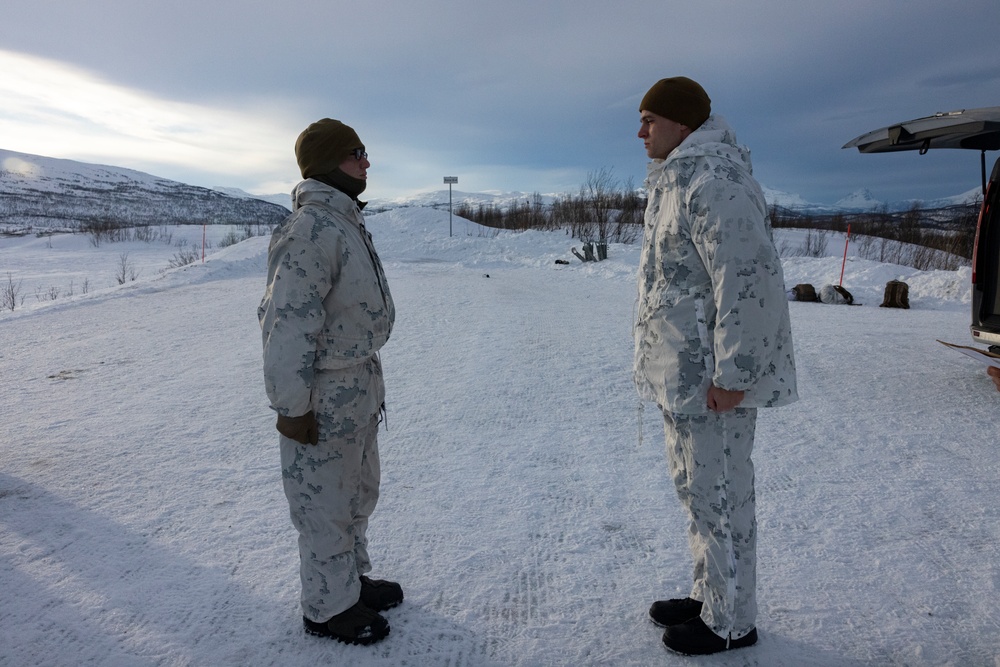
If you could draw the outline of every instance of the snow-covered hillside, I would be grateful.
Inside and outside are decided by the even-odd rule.
[[[0,149],[0,230],[23,227],[75,229],[88,224],[170,225],[179,224],[275,224],[289,212],[283,207],[257,199],[230,196],[216,191],[167,180],[134,170],[38,156]]]
[[[372,648],[350,647],[302,634],[298,601],[297,550],[281,488],[275,429],[262,386],[256,309],[264,284],[266,238],[249,239],[180,269],[146,271],[135,281],[0,314],[0,375],[6,388],[0,411],[0,660],[4,667],[229,665],[479,666],[628,665],[996,667],[997,648],[1000,526],[996,418],[1000,397],[979,365],[934,340],[968,343],[969,271],[926,273],[849,258],[843,280],[863,307],[790,303],[802,400],[786,408],[761,411],[755,454],[759,529],[759,645],[707,660],[668,655],[645,613],[652,599],[686,594],[690,573],[683,517],[667,474],[661,420],[654,406],[640,407],[631,383],[631,326],[638,248],[614,245],[606,262],[581,264],[568,252],[572,241],[562,233],[496,233],[459,219],[450,238],[447,212],[409,207],[368,218],[397,304],[398,321],[383,355],[388,395],[388,428],[381,433],[382,495],[370,528],[375,575],[397,578],[407,590],[404,605],[387,613],[393,632]],[[138,256],[160,247],[162,266],[174,251],[164,244],[89,246],[80,235],[0,239],[0,265],[20,276],[40,262],[94,262],[93,272],[124,252]],[[785,259],[786,283],[837,283],[842,247],[827,257]],[[911,311],[877,308],[885,279],[910,282]],[[798,243],[797,231],[778,231],[780,242]]]
[[[257,199],[269,202],[282,207],[290,212],[292,206],[291,193],[263,195],[254,195],[238,188],[218,186],[213,188],[214,190],[233,197],[248,199]]]

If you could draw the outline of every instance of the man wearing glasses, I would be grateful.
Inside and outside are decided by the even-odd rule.
[[[277,420],[284,491],[299,538],[302,619],[307,632],[353,644],[371,644],[387,637],[390,625],[380,613],[403,602],[403,593],[398,583],[371,579],[366,530],[379,496],[380,469],[376,434],[384,406],[384,385],[378,352],[389,338],[395,313],[383,268],[365,226],[358,197],[365,189],[369,160],[356,131],[338,120],[324,119],[310,125],[296,140],[295,151],[303,180],[293,190],[293,213],[274,231],[269,245],[267,287],[258,311],[262,332],[265,387]]]

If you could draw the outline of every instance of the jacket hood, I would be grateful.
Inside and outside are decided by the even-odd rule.
[[[749,149],[737,143],[735,132],[722,116],[712,114],[698,129],[693,132],[664,159],[652,159],[647,168],[648,173],[647,184],[650,178],[654,178],[665,167],[676,160],[701,157],[710,157],[732,161],[752,174],[752,166]]]

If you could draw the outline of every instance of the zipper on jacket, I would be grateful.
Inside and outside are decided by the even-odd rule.
[[[371,235],[367,230],[362,217],[359,209],[358,214],[361,219],[358,223],[370,258],[383,299],[383,305],[388,318],[388,300],[386,297],[386,288],[383,282],[384,270],[379,260],[375,251]]]

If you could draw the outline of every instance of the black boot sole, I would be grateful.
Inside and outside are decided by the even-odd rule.
[[[336,634],[330,631],[323,625],[313,623],[311,624],[304,624],[304,631],[309,635],[328,639],[332,639],[344,644],[366,646],[379,642],[387,638],[391,631],[391,627],[386,627],[384,634],[376,634],[369,637],[348,637]]]

